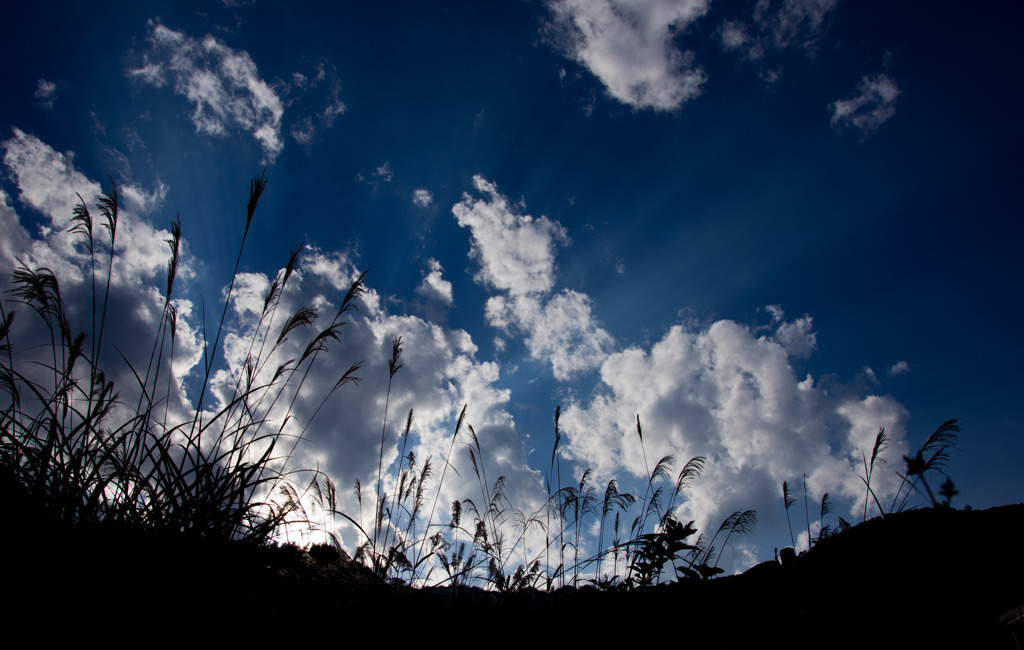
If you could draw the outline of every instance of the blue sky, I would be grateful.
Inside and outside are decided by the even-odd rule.
[[[123,274],[114,277],[126,349],[159,311],[168,223],[180,212],[186,246],[178,300],[182,343],[175,361],[177,404],[185,409],[198,388],[202,295],[210,330],[240,242],[248,180],[266,166],[269,183],[245,247],[242,283],[229,319],[229,332],[244,341],[261,293],[299,241],[309,246],[286,302],[332,312],[358,270],[369,269],[367,298],[330,354],[338,368],[363,359],[362,384],[343,388],[310,426],[298,462],[323,467],[336,479],[351,512],[351,482],[375,479],[391,340],[403,336],[405,365],[394,380],[392,422],[414,407],[417,457],[444,457],[455,416],[466,402],[491,476],[506,475],[510,501],[528,513],[540,507],[553,441],[553,412],[561,404],[563,479],[591,466],[600,489],[613,477],[635,491],[644,468],[634,425],[641,415],[647,458],[708,456],[709,463],[678,512],[709,534],[733,510],[757,509],[759,530],[725,553],[722,565],[740,569],[790,542],[780,495],[782,480],[798,483],[806,472],[812,500],[829,491],[841,516],[858,522],[863,489],[854,472],[881,426],[893,442],[877,488],[891,496],[905,454],[948,418],[960,417],[963,433],[948,470],[961,493],[953,504],[983,507],[1019,501],[1022,493],[1021,323],[1021,121],[1024,10],[1019,4],[859,3],[833,0],[589,2],[551,1],[339,3],[331,8],[259,1],[4,7],[4,23],[21,26],[4,40],[2,260],[4,286],[18,260],[55,269],[69,302],[85,308],[84,259],[64,231],[79,193],[92,204],[112,176],[124,198]],[[442,503],[479,494],[464,451],[455,454],[461,477],[445,479]],[[228,342],[222,367],[237,367],[245,352]]]

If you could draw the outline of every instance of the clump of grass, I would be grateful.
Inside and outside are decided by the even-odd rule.
[[[906,467],[906,474],[900,474],[902,481],[894,499],[892,508],[896,508],[896,502],[899,501],[899,511],[904,508],[911,493],[916,490],[919,492],[918,483],[924,486],[927,498],[932,506],[949,506],[951,499],[957,492],[948,476],[941,495],[946,497],[945,502],[939,502],[935,497],[927,481],[927,472],[934,470],[945,475],[945,469],[948,465],[951,450],[956,449],[957,437],[960,432],[959,417],[945,422],[934,431],[914,457],[904,456]],[[909,486],[902,499],[899,499],[904,486],[909,482]]]
[[[355,480],[355,493],[361,510],[357,516],[336,512],[356,528],[361,539],[353,556],[381,579],[394,583],[458,588],[475,583],[505,593],[541,586],[549,590],[568,583],[576,587],[582,578],[605,589],[629,589],[657,583],[668,563],[674,561],[674,578],[706,579],[723,572],[714,564],[720,555],[713,543],[724,533],[723,549],[733,534],[749,533],[757,523],[754,511],[738,512],[726,519],[709,545],[702,538],[692,545],[685,540],[696,532],[693,521],[684,526],[674,518],[679,498],[693,479],[699,478],[707,461],[701,455],[688,461],[672,481],[673,456],[663,457],[649,474],[644,497],[620,492],[615,478],[607,482],[602,499],[588,468],[573,485],[561,486],[558,446],[561,440],[560,407],[555,410],[555,441],[547,480],[548,498],[536,512],[527,513],[514,506],[506,496],[504,475],[492,480],[488,473],[481,438],[467,421],[465,405],[457,420],[429,513],[420,527],[428,481],[433,475],[429,459],[417,470],[413,454],[405,452],[412,425],[411,412],[399,445],[399,467],[393,490],[380,489],[376,497],[371,527],[363,524],[361,480]],[[447,525],[433,534],[436,505],[448,468],[456,471],[451,459],[457,441],[463,442],[480,496],[453,501]],[[588,517],[599,517],[596,554],[584,551]],[[639,503],[640,511],[633,520],[628,541],[620,540],[620,517]],[[389,364],[389,391],[400,365],[401,340],[395,339]],[[384,486],[384,449],[387,445],[387,429],[383,433],[375,485]],[[530,551],[527,540],[530,530],[539,528],[544,535],[543,549]],[[614,512],[612,547],[604,548],[607,522]],[[611,554],[613,561],[612,575],[602,574],[603,561]],[[625,557],[626,577],[617,575],[620,556]],[[642,428],[637,418],[638,439],[643,442]]]
[[[928,503],[934,507],[949,507],[952,498],[959,493],[956,489],[951,479],[945,472],[952,450],[956,449],[957,438],[961,430],[958,417],[942,423],[930,436],[914,456],[904,456],[905,473],[896,473],[902,480],[887,511],[883,506],[871,486],[872,475],[876,462],[886,462],[882,456],[889,444],[884,428],[880,429],[873,444],[870,462],[863,453],[864,475],[858,477],[865,485],[865,504],[863,518],[867,519],[868,505],[868,495],[873,500],[881,516],[903,511],[907,506],[909,498],[915,491],[927,499]],[[943,502],[938,500],[928,484],[926,475],[933,470],[947,476],[946,480],[941,487],[939,495],[944,497]],[[924,487],[924,494],[918,486],[919,482]]]
[[[106,265],[106,285],[99,296],[96,277],[99,260],[93,216],[83,200],[75,207],[70,231],[78,235],[89,254],[92,307],[92,332],[74,334],[58,281],[49,268],[31,269],[23,264],[13,273],[13,301],[29,308],[41,322],[50,345],[42,358],[12,342],[15,312],[0,304],[0,388],[5,396],[0,417],[0,479],[27,518],[42,524],[82,526],[111,522],[193,536],[267,543],[282,526],[296,518],[307,521],[301,501],[310,488],[320,492],[318,471],[305,489],[296,484],[299,473],[285,467],[291,453],[278,449],[296,397],[318,356],[330,339],[338,339],[342,315],[352,309],[363,290],[365,272],[352,285],[331,325],[311,337],[301,356],[271,367],[286,341],[312,325],[317,313],[303,306],[281,324],[275,322],[283,291],[298,262],[301,246],[294,249],[285,270],[271,284],[243,366],[238,369],[233,396],[213,414],[202,408],[217,361],[217,352],[248,232],[266,184],[265,172],[251,179],[243,237],[213,344],[205,339],[202,386],[190,420],[170,422],[171,378],[159,376],[173,358],[177,320],[171,297],[179,262],[181,234],[180,219],[172,223],[163,312],[145,371],[121,356],[136,383],[131,388],[138,398],[125,402],[99,364],[106,330],[120,208],[116,185],[101,195],[97,206],[109,241]],[[343,385],[357,381],[355,363],[327,390],[323,400]]]
[[[838,517],[835,526],[825,523],[825,517],[835,511],[829,493],[825,493],[822,498],[819,511],[819,522],[820,526],[817,538],[812,536],[809,515],[809,501],[805,474],[803,478],[803,487],[805,507],[806,526],[808,543],[808,550],[818,542],[826,538],[848,530],[852,526],[842,517]],[[789,508],[795,504],[795,499],[792,495],[788,482],[784,480],[783,487],[783,499],[790,531],[792,545],[795,550],[796,544],[793,538],[792,527],[789,515]]]
[[[857,476],[865,486],[865,499],[862,521],[866,521],[870,502],[874,503],[881,518],[906,510],[911,496],[915,491],[933,507],[950,507],[950,501],[959,493],[948,474],[938,493],[944,500],[938,500],[928,484],[926,475],[933,470],[945,474],[945,469],[948,465],[951,450],[956,449],[957,436],[960,432],[959,419],[955,418],[942,423],[930,436],[914,456],[904,456],[905,472],[896,471],[901,481],[888,509],[883,506],[871,483],[877,463],[885,463],[884,455],[889,441],[884,428],[879,429],[872,446],[870,458],[862,452],[863,475]],[[842,517],[837,517],[838,521],[834,527],[825,523],[826,515],[834,512],[828,492],[823,495],[820,510],[820,529],[816,540],[811,536],[806,481],[804,474],[804,496],[807,519],[808,548],[821,540],[849,529],[852,525]],[[787,480],[783,482],[783,499],[793,542],[792,526],[789,517],[789,509],[795,502]]]

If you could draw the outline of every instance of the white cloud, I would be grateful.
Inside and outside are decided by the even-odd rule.
[[[384,182],[390,182],[394,179],[394,174],[388,161],[386,161],[374,171],[374,176],[380,178]]]
[[[424,278],[420,285],[415,289],[416,293],[425,299],[430,302],[438,302],[446,306],[451,305],[453,301],[452,284],[443,278],[443,268],[437,260],[431,258],[427,261],[430,271]]]
[[[840,386],[818,387],[810,376],[799,380],[790,364],[794,354],[774,336],[761,336],[733,321],[721,320],[705,328],[677,325],[649,349],[634,346],[608,356],[601,366],[601,386],[589,400],[568,406],[563,417],[567,455],[595,471],[598,482],[625,473],[642,478],[658,459],[672,453],[677,460],[676,471],[691,457],[702,455],[709,459],[702,478],[693,483],[679,512],[680,521],[696,520],[699,531],[713,531],[726,516],[737,510],[756,509],[763,521],[774,519],[780,507],[782,482],[796,480],[807,472],[809,490],[818,496],[829,491],[833,498],[850,504],[850,513],[862,512],[865,487],[855,475],[860,468],[862,450],[869,450],[879,427],[885,427],[892,445],[889,454],[896,458],[906,450],[904,427],[907,411],[890,397],[861,397]],[[871,484],[882,499],[894,493],[899,479],[880,472]],[[807,339],[809,319],[806,324],[779,322],[778,332],[799,331]],[[635,415],[639,414],[643,427],[643,449],[636,428]]]
[[[40,232],[41,238],[33,241],[24,258],[29,265],[50,268],[62,283],[78,283],[83,281],[83,267],[88,266],[88,258],[79,247],[80,236],[70,232],[74,207],[82,201],[94,212],[94,238],[101,239],[101,218],[94,207],[102,191],[100,184],[88,179],[74,168],[74,157],[72,153],[61,154],[37,138],[15,128],[13,138],[3,143],[3,162],[16,179],[21,200],[47,218]],[[124,183],[118,187],[121,203],[121,215],[117,228],[116,254],[120,260],[113,270],[112,282],[137,283],[139,278],[151,278],[164,274],[168,248],[165,241],[170,236],[166,230],[157,230],[139,217],[152,211],[161,204],[168,189],[162,182],[150,191],[130,183]],[[107,256],[108,249],[97,243],[96,250],[99,257]],[[191,272],[186,268],[181,268],[182,275]]]
[[[367,177],[361,173],[357,173],[356,178],[357,182],[363,183],[372,187],[374,191],[377,191],[382,183],[391,183],[394,177],[394,173],[390,166],[390,162],[386,161],[378,167]]]
[[[247,52],[234,50],[210,35],[196,39],[170,29],[157,22],[149,21],[148,49],[141,67],[129,71],[129,76],[159,88],[170,83],[176,93],[187,98],[193,105],[192,121],[197,132],[215,136],[224,136],[230,128],[239,128],[249,133],[260,143],[267,161],[272,163],[285,146],[281,136],[281,122],[284,110],[282,102],[269,85],[260,78],[257,68]]]
[[[910,368],[909,364],[905,361],[901,360],[889,368],[888,372],[889,376],[896,376],[904,374],[910,372]]]
[[[528,333],[526,342],[534,359],[546,359],[550,362],[555,379],[566,382],[577,373],[597,368],[613,347],[613,339],[605,330],[597,326],[591,312],[591,301],[586,295],[567,289],[551,298],[530,320],[520,320],[520,327],[524,327]]]
[[[757,39],[748,34],[748,28],[740,21],[726,21],[719,30],[719,37],[723,50],[742,53],[746,57],[750,59],[761,59],[765,54],[764,48]]]
[[[153,213],[161,207],[170,188],[159,180],[155,187],[149,190],[133,184],[125,184],[119,187],[119,194],[124,200],[127,207],[139,215],[147,215]]]
[[[433,193],[427,189],[422,188],[414,190],[412,200],[413,204],[424,208],[429,207],[433,201]]]
[[[5,165],[17,178],[21,199],[36,210],[52,219],[52,227],[59,231],[66,228],[70,222],[74,207],[79,201],[76,191],[90,205],[102,192],[100,184],[88,179],[74,168],[74,154],[69,152],[61,154],[34,136],[13,127],[14,137],[3,143]]]
[[[551,30],[556,45],[569,57],[585,67],[603,83],[609,95],[636,109],[674,110],[701,93],[706,76],[702,68],[694,64],[692,52],[681,52],[676,41],[677,35],[708,10],[708,0],[652,0],[648,2],[631,2],[623,0],[551,0],[548,5],[552,16]]]
[[[494,296],[487,301],[485,314],[489,324],[507,333],[516,330],[522,333],[533,358],[550,362],[554,377],[560,381],[567,381],[580,372],[596,369],[606,357],[613,346],[613,338],[596,323],[591,312],[591,300],[584,294],[569,290],[565,290],[545,302],[533,296]]]
[[[1,215],[5,246],[0,247],[0,288],[11,289],[11,271],[23,263],[32,270],[48,269],[58,280],[67,316],[74,332],[85,331],[90,344],[95,336],[90,276],[94,269],[97,287],[105,287],[111,242],[96,204],[101,195],[101,186],[74,169],[74,156],[70,153],[62,154],[32,135],[13,129],[14,137],[2,143],[4,167],[17,187],[19,200],[43,217],[37,233],[26,232],[14,210],[7,207],[6,194]],[[101,365],[122,392],[123,403],[129,403],[138,381],[120,360],[120,353],[138,361],[149,357],[163,313],[165,299],[158,288],[165,288],[169,232],[155,229],[140,216],[162,200],[166,187],[160,184],[150,192],[128,182],[119,187],[120,200],[109,300],[102,290],[97,297],[108,305],[109,316],[105,322],[104,341],[116,341],[118,349],[104,345],[100,358]],[[191,323],[192,313],[189,301],[175,300],[178,316],[174,371],[178,377],[185,375],[202,358],[196,329]],[[81,234],[71,232],[73,209],[81,201],[92,211],[95,260],[93,264]],[[186,256],[178,266],[178,286],[194,274]],[[20,326],[31,327],[32,319],[26,310]],[[172,410],[178,390],[177,384],[171,394]],[[30,329],[22,332],[28,337],[40,334]]]
[[[791,322],[780,322],[774,338],[786,351],[789,355],[798,358],[809,358],[816,348],[816,334],[812,330],[812,318],[806,315]]]
[[[46,110],[50,111],[54,111],[54,103],[57,97],[57,87],[56,83],[42,78],[37,81],[37,87],[34,96],[37,105]]]
[[[856,95],[851,98],[834,102],[828,106],[832,114],[831,125],[838,130],[848,127],[853,127],[861,130],[865,137],[870,135],[895,114],[895,102],[901,92],[896,84],[885,73],[872,78],[864,76],[859,84]]]
[[[451,209],[460,226],[470,228],[472,241],[471,257],[479,260],[481,267],[475,279],[483,285],[508,292],[514,296],[547,293],[553,288],[555,271],[554,258],[556,245],[567,242],[567,233],[561,225],[543,216],[538,218],[517,214],[506,198],[498,192],[497,186],[477,175],[472,178],[475,189],[486,197],[475,201],[468,193]]]
[[[486,197],[477,200],[468,194],[451,209],[460,226],[470,228],[472,245],[470,255],[481,264],[475,279],[483,286],[503,292],[488,299],[484,312],[489,324],[507,333],[522,333],[532,358],[549,362],[556,380],[565,381],[578,373],[596,368],[612,347],[612,337],[594,320],[589,297],[569,289],[550,297],[555,281],[555,249],[557,244],[569,241],[566,232],[559,223],[544,216],[537,218],[520,214],[496,186],[477,175],[473,180],[475,189]]]
[[[11,273],[16,268],[18,256],[23,255],[30,245],[30,236],[21,225],[17,214],[11,205],[10,196],[0,187],[0,274],[4,280],[0,280],[0,285],[5,284]]]

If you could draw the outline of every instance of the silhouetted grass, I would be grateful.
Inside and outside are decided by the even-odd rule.
[[[0,302],[0,383],[8,399],[0,419],[0,477],[26,511],[46,521],[85,526],[109,521],[182,535],[266,544],[290,525],[309,531],[318,526],[306,514],[304,499],[352,524],[360,534],[353,556],[380,579],[417,585],[482,585],[509,593],[540,585],[547,589],[584,580],[605,588],[632,588],[656,583],[663,577],[704,579],[721,572],[714,564],[733,535],[750,533],[757,521],[753,511],[734,512],[709,541],[674,518],[681,496],[706,467],[702,455],[692,459],[673,477],[674,456],[665,456],[649,467],[639,415],[635,427],[647,471],[643,495],[622,493],[615,478],[599,489],[589,468],[565,485],[561,476],[559,408],[554,413],[555,434],[545,502],[534,512],[523,512],[507,499],[504,476],[488,476],[483,446],[462,408],[438,478],[431,458],[420,462],[407,447],[415,416],[409,412],[391,485],[386,485],[385,462],[391,394],[401,367],[402,338],[393,340],[370,525],[364,521],[362,483],[354,481],[359,514],[339,511],[336,484],[317,470],[300,485],[300,472],[287,469],[296,445],[310,425],[308,418],[298,435],[284,431],[312,369],[363,292],[365,273],[352,284],[329,327],[310,335],[299,358],[278,361],[284,343],[309,330],[318,314],[306,306],[282,315],[282,295],[299,263],[303,245],[295,247],[267,293],[243,362],[234,369],[232,395],[214,411],[204,410],[247,238],[267,182],[263,173],[251,179],[241,240],[217,328],[204,343],[201,385],[185,421],[172,421],[173,379],[166,371],[175,354],[177,316],[172,298],[180,257],[181,223],[172,222],[163,310],[145,367],[121,356],[133,380],[130,403],[122,399],[99,365],[109,318],[119,318],[108,310],[120,208],[116,186],[101,195],[97,208],[106,237],[98,241],[92,212],[82,199],[73,211],[72,229],[88,252],[91,295],[91,332],[74,334],[56,277],[50,270],[19,267],[13,275],[12,299],[32,311],[50,340],[44,359],[11,343],[13,312]],[[479,494],[452,502],[447,527],[435,521],[443,485],[458,447],[466,448]],[[336,390],[357,380],[355,363],[323,390],[317,411]],[[913,476],[942,463],[943,440],[935,441],[936,453]],[[333,523],[323,522],[324,532],[333,536]],[[595,542],[588,542],[592,525],[598,529]],[[611,515],[611,544],[605,545]],[[97,280],[105,265],[106,284]]]
[[[913,629],[902,637],[949,643],[948,617],[960,615],[955,632],[1000,638],[993,615],[1019,603],[1019,593],[976,580],[982,571],[934,571],[946,564],[948,521],[981,521],[982,514],[947,510],[957,491],[948,476],[936,495],[927,478],[945,470],[960,429],[957,419],[943,423],[906,463],[891,505],[886,510],[871,485],[888,443],[882,428],[869,456],[863,455],[866,521],[869,496],[881,515],[853,533],[872,542],[851,550],[836,532],[850,527],[840,516],[835,526],[824,524],[832,509],[829,493],[820,502],[821,531],[812,539],[805,476],[804,495],[809,554],[787,567],[772,563],[739,579],[755,596],[742,611],[746,625],[735,635],[736,603],[715,590],[722,552],[736,535],[751,534],[757,522],[754,510],[734,511],[708,540],[675,516],[687,487],[705,471],[706,458],[692,457],[673,478],[673,455],[649,466],[639,414],[635,425],[646,472],[643,494],[622,493],[614,478],[601,490],[589,468],[563,484],[559,452],[561,408],[555,408],[554,439],[543,505],[524,513],[508,499],[504,476],[489,476],[484,445],[462,408],[438,474],[432,458],[420,462],[408,447],[415,414],[408,412],[395,463],[385,461],[391,392],[401,367],[402,338],[393,340],[370,525],[364,521],[362,483],[354,482],[360,513],[340,512],[335,482],[317,470],[306,475],[288,466],[312,418],[296,434],[285,431],[300,394],[318,388],[321,394],[313,416],[344,385],[358,381],[353,363],[330,386],[307,386],[313,368],[364,291],[365,272],[352,283],[329,326],[306,336],[299,356],[279,363],[285,342],[308,332],[317,314],[307,307],[281,314],[283,293],[299,262],[303,246],[297,246],[267,292],[244,359],[231,381],[232,394],[214,411],[203,410],[247,236],[266,182],[262,173],[251,180],[242,239],[217,330],[205,344],[201,389],[187,417],[175,416],[173,379],[166,370],[175,356],[177,316],[172,298],[180,256],[181,220],[171,223],[164,305],[148,357],[135,365],[103,332],[122,317],[109,309],[120,207],[115,185],[98,199],[99,229],[83,200],[74,209],[71,229],[89,254],[90,332],[75,332],[56,276],[48,269],[18,266],[7,303],[0,303],[0,490],[6,500],[7,550],[17,528],[58,538],[30,565],[16,567],[15,596],[70,611],[80,607],[64,593],[112,600],[144,592],[128,590],[141,580],[163,581],[145,592],[144,617],[185,605],[235,621],[251,615],[250,597],[265,598],[266,611],[320,619],[349,611],[375,617],[387,607],[422,626],[453,612],[425,591],[399,591],[405,601],[378,587],[384,583],[460,588],[475,586],[503,593],[518,617],[548,616],[552,626],[578,620],[587,591],[535,595],[583,582],[611,592],[640,591],[631,607],[616,599],[608,615],[640,621],[664,621],[684,610],[697,618],[684,640],[763,639],[763,629],[809,629],[822,635],[833,632],[832,603],[876,609],[875,602],[854,590],[836,590],[827,598],[804,598],[844,569],[858,580],[873,570],[888,581],[915,584],[922,593],[943,593],[939,617],[924,600],[907,618],[930,621],[923,636]],[[333,534],[335,514],[354,526],[360,535],[353,555],[361,568],[346,559],[338,541],[301,550],[271,543],[290,527]],[[452,501],[446,525],[437,511],[446,477],[455,469],[455,450],[465,447],[480,495]],[[123,398],[98,363],[105,345],[116,348],[134,382]],[[909,510],[912,493],[934,506],[935,521],[919,531],[890,516]],[[465,616],[458,621],[491,632],[513,619],[477,603],[479,622]],[[68,568],[50,560],[65,553],[62,534],[70,529],[101,534],[67,536],[81,545]],[[42,347],[16,342],[16,323],[30,318]],[[895,548],[917,563],[899,567],[884,545],[893,534],[908,540]],[[155,561],[149,548],[117,548],[116,540],[149,543],[173,558]],[[995,535],[999,558],[1017,558],[1009,536]],[[52,612],[33,603],[14,611],[41,620]],[[312,501],[331,521],[313,522],[303,503]],[[672,578],[693,591],[646,589]],[[1008,519],[985,516],[989,530],[1006,531]],[[786,480],[782,495],[787,516],[796,501]],[[580,634],[604,635],[603,625],[579,626]],[[27,308],[17,322],[10,301]],[[948,574],[963,593],[946,592]],[[789,607],[798,600],[803,602],[795,620]],[[81,623],[106,622],[87,613]],[[594,527],[596,548],[587,549]]]
[[[121,356],[135,383],[131,403],[124,401],[99,365],[108,319],[108,307],[120,208],[116,185],[102,195],[97,206],[109,241],[106,287],[98,295],[96,282],[97,250],[93,217],[83,200],[75,207],[72,228],[89,252],[92,295],[92,332],[74,334],[56,276],[49,269],[21,266],[13,273],[13,300],[34,312],[50,342],[47,351],[19,349],[11,339],[15,313],[0,302],[0,386],[6,398],[0,418],[0,474],[3,486],[24,515],[41,524],[85,526],[106,522],[184,535],[266,544],[289,520],[307,522],[301,496],[322,481],[316,473],[306,488],[295,484],[299,474],[286,469],[291,452],[280,448],[293,403],[318,354],[330,339],[337,339],[342,317],[362,292],[364,276],[359,277],[349,290],[332,325],[311,337],[301,357],[281,364],[272,372],[267,366],[286,340],[311,325],[316,313],[304,307],[276,324],[282,293],[297,263],[300,249],[294,249],[285,270],[273,281],[230,400],[213,414],[201,409],[216,365],[217,353],[245,242],[266,180],[262,173],[251,180],[242,242],[212,346],[205,339],[202,385],[190,420],[171,422],[171,378],[159,376],[175,354],[176,314],[171,297],[178,266],[181,235],[180,220],[172,223],[163,313],[145,370]],[[346,370],[323,398],[356,378],[357,363]]]
[[[862,521],[867,521],[870,501],[874,503],[882,518],[908,509],[909,499],[915,492],[933,507],[950,507],[952,498],[958,494],[951,478],[945,474],[951,450],[956,449],[957,436],[960,432],[959,417],[944,422],[929,437],[915,456],[904,456],[905,472],[895,472],[901,478],[901,482],[888,509],[883,506],[871,485],[877,463],[885,463],[883,454],[888,447],[888,439],[884,428],[880,428],[873,443],[870,459],[862,452],[863,475],[857,476],[865,486],[865,500]],[[816,539],[811,534],[805,474],[803,480],[806,522],[808,539],[808,550],[823,539],[848,530],[853,526],[842,517],[838,517],[835,526],[825,525],[825,516],[833,512],[829,493],[823,495],[820,508],[820,529]],[[945,498],[939,502],[928,484],[926,474],[935,471],[947,476],[938,495]],[[790,529],[791,541],[796,546],[792,536],[792,525],[789,519],[789,508],[795,504],[788,481],[783,481],[783,500]],[[919,482],[924,490],[918,487]]]
[[[431,458],[417,467],[414,453],[405,451],[414,416],[410,410],[399,448],[398,473],[392,490],[384,490],[384,451],[387,441],[387,405],[391,400],[386,398],[372,525],[364,525],[362,481],[355,480],[355,494],[360,505],[359,515],[335,512],[355,527],[361,537],[353,556],[381,580],[400,584],[459,587],[476,583],[505,593],[536,587],[551,589],[569,583],[576,587],[582,579],[604,589],[629,589],[658,583],[667,564],[672,563],[674,579],[706,579],[722,572],[715,564],[720,553],[714,542],[723,534],[723,549],[733,534],[750,534],[757,523],[752,509],[731,514],[708,543],[701,535],[692,545],[682,541],[696,532],[693,521],[684,526],[674,518],[679,499],[692,480],[700,477],[706,462],[704,457],[691,458],[672,480],[673,456],[662,457],[649,474],[644,497],[620,493],[616,479],[609,480],[602,499],[588,468],[572,485],[562,486],[558,458],[560,408],[555,408],[555,438],[548,481],[548,497],[538,510],[528,514],[510,502],[505,492],[505,476],[490,480],[480,439],[472,425],[466,423],[467,405],[458,418],[426,521],[420,521],[433,472]],[[447,527],[432,533],[436,503],[457,442],[465,446],[480,497],[453,501]],[[584,549],[588,518],[600,517],[597,552],[588,553]],[[389,398],[400,365],[401,338],[394,340],[389,366]],[[635,505],[639,505],[626,542],[620,539],[620,516]],[[544,535],[543,549],[529,550],[529,531],[539,529]],[[610,548],[604,547],[606,520],[614,512],[614,539]],[[610,555],[614,561],[612,574],[601,573],[603,562]],[[643,431],[637,417],[638,443],[643,447]],[[621,555],[626,575],[617,573]]]

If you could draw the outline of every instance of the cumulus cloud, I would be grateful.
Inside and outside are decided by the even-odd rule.
[[[677,515],[681,521],[695,520],[700,531],[714,530],[726,516],[737,510],[756,509],[767,528],[778,515],[782,482],[792,482],[807,474],[808,490],[819,499],[825,491],[849,506],[849,512],[838,513],[848,519],[864,507],[864,487],[855,474],[860,468],[862,451],[869,449],[879,428],[885,426],[894,458],[905,452],[905,409],[890,397],[862,396],[841,386],[821,387],[809,375],[801,379],[793,369],[794,352],[784,341],[798,331],[807,342],[809,322],[775,320],[770,333],[761,336],[733,320],[720,320],[706,327],[676,325],[648,349],[636,346],[609,355],[600,367],[601,385],[593,397],[568,407],[563,416],[567,455],[593,470],[599,481],[626,473],[639,478],[647,475],[649,465],[667,454],[675,455],[677,471],[687,459],[701,455],[708,461],[702,478],[693,482]],[[872,484],[881,498],[894,494],[899,478],[880,473]],[[636,414],[642,420],[643,448],[636,427]]]
[[[784,348],[789,355],[795,358],[809,358],[816,348],[817,344],[816,335],[812,330],[812,318],[808,315],[789,322],[784,321],[784,313],[780,306],[773,305],[766,308],[772,314],[773,322],[778,328],[773,338]]]
[[[838,130],[850,127],[858,129],[867,137],[874,133],[880,126],[895,114],[895,102],[901,92],[897,85],[885,73],[874,77],[864,76],[859,84],[856,95],[848,99],[836,101],[828,106],[832,114],[831,125]]]
[[[4,167],[15,185],[19,202],[42,216],[37,232],[29,233],[22,224],[20,216],[10,206],[5,192],[0,217],[5,245],[0,248],[0,288],[11,289],[11,271],[22,265],[32,270],[47,269],[57,278],[73,330],[93,335],[90,275],[94,270],[98,286],[105,286],[111,245],[95,206],[102,191],[109,191],[74,168],[72,153],[61,153],[35,137],[14,128],[12,137],[2,143]],[[100,365],[109,365],[108,377],[122,384],[127,391],[137,384],[134,376],[118,362],[120,351],[130,358],[139,359],[150,352],[163,315],[165,298],[156,287],[165,286],[169,231],[155,228],[141,217],[162,200],[167,188],[161,184],[150,190],[125,182],[118,189],[122,198],[117,225],[113,264],[110,278],[109,311],[112,316],[106,320],[105,340],[118,341],[118,351],[104,346]],[[178,313],[177,356],[172,368],[179,376],[188,372],[201,357],[196,328],[192,326],[192,305],[188,300],[172,300]],[[90,256],[80,234],[70,232],[74,207],[81,201],[94,213],[95,260]],[[179,282],[194,275],[190,264],[184,259],[178,269]],[[27,311],[19,326],[28,327],[32,320]],[[30,328],[21,332],[27,336],[39,333]]]
[[[284,148],[281,132],[281,124],[284,108],[281,100],[271,87],[260,77],[256,66],[247,52],[232,49],[211,35],[198,39],[168,28],[158,22],[150,21],[147,41],[149,48],[143,55],[143,65],[128,72],[129,76],[157,88],[170,84],[175,93],[185,97],[193,106],[191,118],[197,132],[215,136],[225,136],[230,129],[237,128],[249,133],[260,143],[267,161],[272,163]]]
[[[475,278],[483,285],[507,292],[515,296],[547,293],[553,288],[555,271],[555,247],[568,241],[564,227],[544,216],[537,218],[518,214],[505,196],[499,193],[496,185],[477,175],[472,178],[474,187],[485,198],[475,200],[470,194],[464,194],[462,201],[454,206],[452,211],[459,225],[470,229],[472,244],[470,255],[479,261],[481,267]]]
[[[695,64],[692,52],[684,52],[678,48],[677,35],[708,10],[708,0],[653,0],[644,4],[619,0],[551,0],[548,4],[551,16],[549,31],[555,44],[569,58],[584,66],[601,81],[609,95],[635,109],[675,110],[701,93],[706,76],[702,68]]]
[[[532,296],[495,296],[488,300],[485,311],[488,323],[506,333],[521,332],[533,358],[546,360],[551,366],[554,377],[561,381],[567,381],[581,372],[597,368],[613,346],[613,338],[594,321],[589,296],[567,289],[544,301]]]
[[[443,278],[443,268],[437,260],[432,258],[428,260],[428,266],[430,271],[415,291],[420,295],[443,303],[449,305],[453,302],[452,287],[451,283]]]
[[[384,182],[390,182],[394,179],[394,174],[388,161],[386,161],[374,171],[374,176],[381,179]]]
[[[119,193],[124,200],[126,205],[138,215],[148,215],[156,211],[162,206],[167,193],[170,188],[159,180],[154,187],[148,190],[138,185],[129,183],[119,187]]]
[[[18,216],[11,204],[10,196],[0,187],[0,273],[3,279],[0,283],[5,286],[6,280],[16,266],[18,256],[23,255],[24,251],[28,249],[31,240],[28,232],[22,227]]]
[[[433,194],[429,189],[420,188],[413,191],[412,201],[414,205],[425,208],[430,206],[433,201]]]
[[[414,291],[420,297],[413,306],[421,311],[427,319],[434,321],[443,321],[445,310],[453,304],[453,293],[452,284],[443,277],[444,268],[437,260],[430,258],[427,262],[429,271]]]
[[[478,175],[473,178],[474,188],[485,197],[475,198],[468,194],[451,209],[459,225],[470,229],[472,245],[470,255],[481,265],[475,279],[484,286],[501,292],[488,299],[484,310],[488,323],[506,333],[521,332],[533,359],[543,359],[549,362],[556,380],[564,381],[581,372],[597,367],[611,348],[614,339],[594,320],[590,300],[586,295],[567,289],[551,297],[555,282],[555,253],[557,244],[569,242],[564,226],[544,216],[537,218],[519,213],[498,190],[496,185]]]

